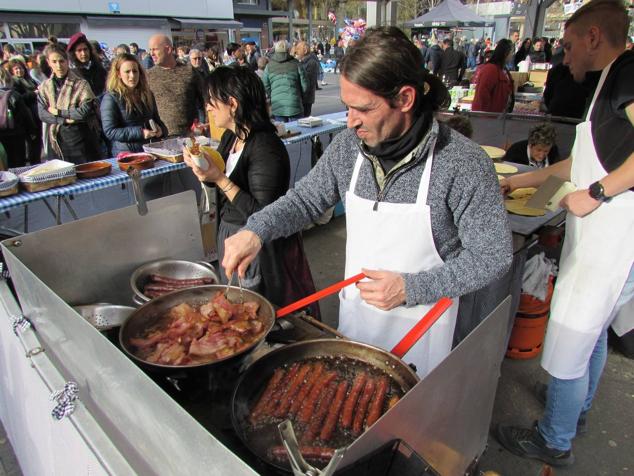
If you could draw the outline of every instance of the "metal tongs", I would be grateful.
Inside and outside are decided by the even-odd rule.
[[[225,291],[225,296],[228,300],[228,293],[234,276],[237,276],[237,279],[240,292],[240,299],[239,304],[244,304],[244,294],[243,290],[242,281],[237,272],[231,274],[229,278],[228,286]]]
[[[287,452],[292,470],[295,476],[328,476],[333,475],[348,448],[346,447],[335,449],[334,455],[326,467],[321,470],[307,463],[300,452],[299,445],[291,421],[287,419],[278,425],[283,444]]]
[[[138,213],[142,216],[146,215],[148,211],[147,205],[143,193],[140,182],[141,176],[141,172],[137,169],[133,167],[128,167],[127,173],[131,180]]]

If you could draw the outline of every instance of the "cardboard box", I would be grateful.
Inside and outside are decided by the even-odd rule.
[[[514,93],[517,93],[518,87],[522,86],[525,83],[529,80],[529,73],[518,72],[516,71],[511,71],[510,73],[513,80],[514,86]]]
[[[540,71],[534,70],[529,73],[529,81],[533,83],[536,87],[544,87],[546,80],[548,72],[549,71]]]

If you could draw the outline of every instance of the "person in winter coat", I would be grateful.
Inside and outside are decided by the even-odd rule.
[[[15,91],[14,86],[14,81],[10,73],[4,68],[0,67],[0,105],[4,103],[6,106],[4,113],[4,117],[0,118],[0,143],[5,149],[8,160],[8,164],[9,168],[18,167],[26,166],[26,140],[36,136],[37,132],[37,127],[28,108],[25,104],[20,94]],[[10,110],[12,114],[12,123],[8,123],[7,113]]]
[[[107,85],[107,91],[104,95],[101,104],[101,116],[104,133],[110,144],[113,157],[122,152],[143,152],[143,144],[168,135],[168,130],[160,118],[154,96],[148,85],[145,71],[136,56],[131,54],[124,54],[116,57],[113,62],[109,75]]]
[[[307,117],[311,115],[312,106],[315,101],[315,95],[318,85],[321,66],[315,54],[309,50],[309,45],[305,42],[299,42],[295,48],[297,59],[300,61],[309,84],[307,91],[303,95],[302,104],[303,102],[303,116]]]
[[[431,40],[432,45],[427,49],[426,56],[424,59],[427,69],[437,75],[439,72],[442,53],[442,49],[438,44],[438,42],[435,38]]]
[[[183,151],[186,164],[190,166],[198,179],[206,184],[215,184],[219,192],[219,228],[217,238],[217,245],[219,260],[223,259],[225,239],[234,234],[244,226],[250,216],[286,193],[289,187],[290,165],[288,153],[269,118],[264,88],[258,76],[249,68],[237,66],[217,67],[209,77],[205,87],[208,99],[207,109],[212,116],[216,125],[225,129],[218,150],[226,163],[226,171],[222,171],[208,159],[208,168],[204,171],[195,165],[186,149]],[[266,244],[258,259],[250,265],[240,285],[260,293],[276,305],[283,306],[314,292],[314,285],[299,233],[294,233]],[[225,283],[231,280],[221,271],[221,280]],[[314,306],[311,315],[318,316],[318,307]]]
[[[28,143],[28,159],[31,164],[35,164],[40,162],[42,149],[42,129],[38,114],[37,103],[37,93],[38,83],[28,74],[28,70],[25,63],[18,57],[14,57],[9,62],[9,67],[13,77],[15,91],[19,93],[28,109],[35,124],[37,130],[35,134],[27,134],[26,139]]]
[[[303,107],[302,96],[308,92],[309,82],[299,62],[288,54],[286,41],[282,40],[274,44],[274,52],[264,72],[262,79],[266,94],[270,101],[272,115],[277,121],[287,122],[301,118],[303,114]]]
[[[102,65],[100,58],[84,34],[80,32],[72,36],[68,44],[67,49],[69,56],[70,66],[77,75],[87,81],[96,97],[100,98],[105,89],[107,75],[107,71]]]
[[[66,50],[60,45],[52,42],[44,50],[48,62],[53,72],[52,76],[41,85],[38,91],[38,111],[40,119],[45,125],[45,132],[49,146],[48,155],[78,164],[101,159],[102,154],[100,148],[100,136],[101,130],[97,112],[98,105],[89,83],[70,70]]]
[[[503,112],[512,110],[513,89],[513,81],[509,72],[506,68],[506,65],[513,55],[513,46],[511,41],[507,39],[502,39],[498,43],[489,62],[481,66],[481,69],[479,73],[475,96],[472,106],[472,111],[499,112]]]

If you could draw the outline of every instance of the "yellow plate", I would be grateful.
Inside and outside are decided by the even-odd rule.
[[[502,163],[496,163],[494,164],[496,173],[501,174],[505,174],[516,173],[518,170],[518,168],[514,166],[508,164]]]
[[[499,159],[505,156],[506,154],[505,150],[497,147],[491,146],[483,145],[481,146],[489,156],[490,158],[495,159]]]
[[[200,148],[203,152],[206,157],[210,158],[215,165],[219,168],[221,172],[225,172],[225,163],[221,155],[217,150],[210,146],[201,145]]]
[[[533,187],[529,187],[527,188],[518,188],[508,195],[508,198],[516,200],[523,200],[521,199],[528,200],[535,193],[537,189]]]
[[[536,217],[545,215],[545,210],[536,208],[526,207],[527,199],[523,199],[519,200],[505,200],[505,204],[507,211],[514,214],[523,216]]]

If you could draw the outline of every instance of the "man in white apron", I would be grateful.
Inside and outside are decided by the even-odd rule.
[[[565,59],[576,81],[580,82],[588,70],[603,70],[584,123],[578,124],[571,159],[538,172],[515,177],[502,185],[511,188],[539,185],[551,172],[572,181],[578,190],[564,197],[561,203],[568,211],[560,271],[552,300],[551,313],[541,365],[551,376],[546,396],[545,412],[533,429],[500,426],[497,439],[510,451],[520,456],[539,459],[552,465],[566,466],[573,463],[571,445],[579,427],[583,426],[607,358],[607,330],[621,308],[634,299],[634,140],[634,52],[623,52],[629,20],[624,6],[619,2],[593,0],[578,10],[566,23],[564,39]],[[634,313],[619,316],[617,332],[622,334],[634,328]]]
[[[479,146],[434,120],[433,111],[447,99],[447,90],[438,79],[425,73],[419,51],[400,30],[393,28],[371,29],[342,59],[340,84],[342,101],[348,108],[348,129],[337,135],[310,173],[283,197],[250,217],[245,229],[226,241],[223,264],[228,274],[237,269],[240,273],[260,249],[261,243],[301,229],[343,198],[345,202],[347,225],[346,278],[363,271],[369,279],[344,289],[340,296],[339,330],[350,338],[390,350],[442,296],[452,297],[453,305],[403,360],[416,365],[418,373],[422,378],[448,355],[451,347],[460,296],[485,286],[508,270],[512,257],[511,234],[491,161]]]

